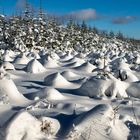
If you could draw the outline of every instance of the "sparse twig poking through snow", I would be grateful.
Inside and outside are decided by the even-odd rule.
[[[134,110],[134,101],[135,100],[131,99],[132,103],[132,110],[134,117],[136,121],[136,125],[139,126],[138,120],[136,114]],[[140,131],[138,126],[137,134],[136,138],[137,136],[137,139],[140,139]]]
[[[115,125],[115,121],[117,112],[118,112],[119,106],[113,109],[114,113],[113,121],[113,125]]]
[[[41,125],[41,132],[45,133],[48,137],[52,136],[54,133],[53,129],[51,125],[52,125],[52,122],[50,121],[44,120],[46,121],[42,121],[40,127]]]
[[[76,103],[74,107],[73,115],[76,115]]]

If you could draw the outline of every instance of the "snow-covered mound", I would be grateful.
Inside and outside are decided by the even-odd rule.
[[[127,97],[127,95],[126,90],[129,85],[130,84],[121,81],[117,79],[111,75],[110,74],[110,78],[102,77],[104,78],[97,78],[95,77],[91,78],[84,83],[83,84],[80,88],[79,88],[77,93],[81,95],[92,97],[108,97],[110,98],[121,97],[119,98],[123,97]]]
[[[131,97],[139,98],[140,100],[140,91],[139,93],[140,89],[140,81],[136,82],[134,82],[130,83],[127,89],[126,90],[127,94]]]
[[[82,64],[86,61],[84,59],[78,58],[74,56],[74,57],[68,60],[63,62],[64,63],[68,63],[77,62],[81,64]]]
[[[78,58],[76,57],[71,58],[73,59],[69,59],[69,60],[62,63],[63,65],[63,67],[77,67],[83,64],[84,62],[85,64],[85,60],[83,59]]]
[[[45,78],[44,79],[44,83],[48,86],[52,86],[56,88],[67,88],[72,87],[75,85],[71,83],[66,80],[61,74],[57,72],[57,73],[52,74],[48,76]]]
[[[12,62],[13,60],[10,56],[6,54],[6,55],[3,56],[3,61],[6,62]]]
[[[0,96],[7,95],[11,104],[17,106],[25,106],[31,103],[31,101],[30,101],[23,96],[18,90],[16,86],[13,81],[6,76],[4,76],[4,77],[0,79]]]
[[[44,67],[38,60],[34,59],[32,60],[27,64],[26,71],[32,73],[39,73],[47,71],[46,70]]]
[[[18,114],[13,118],[13,119],[8,126],[7,130],[6,134],[7,132],[6,140],[23,140],[21,139],[28,140],[38,140],[53,139],[56,134],[60,128],[60,125],[58,121],[54,119],[48,117],[44,117],[39,120],[28,113],[26,112],[22,112]]]
[[[69,53],[68,53],[64,54],[64,55],[60,57],[60,61],[62,62],[66,62],[72,59],[74,57]]]
[[[120,120],[118,119],[116,114],[110,105],[100,104],[102,105],[98,105],[92,109],[88,112],[85,113],[74,120],[73,124],[73,128],[71,128],[71,132],[68,135],[68,140],[72,140],[74,139],[79,140],[84,139],[91,140],[95,139],[100,140],[106,140],[110,139],[117,140],[126,140],[129,135],[129,130],[125,124]]]
[[[75,57],[80,58],[85,58],[86,55],[82,53],[79,53],[75,55]]]
[[[116,69],[120,68],[120,64],[123,60],[124,62],[123,58],[121,58],[117,56],[117,57],[112,58],[112,61],[110,63],[114,69]]]
[[[52,100],[63,100],[64,98],[64,96],[57,90],[51,87],[48,87],[44,88],[36,92],[31,93],[28,95],[27,96],[28,98],[33,100],[34,99],[38,98],[39,99],[43,99],[44,98],[51,101]]]
[[[60,74],[68,80],[73,80],[81,78],[81,76],[76,74],[76,73],[73,72],[69,70],[70,71],[65,71]]]
[[[121,60],[122,61],[118,61],[120,62],[116,65],[116,69],[121,70],[131,71],[130,66],[129,64]]]
[[[61,59],[60,58],[58,54],[54,52],[51,52],[51,55],[52,59],[57,60]]]
[[[38,53],[36,52],[29,52],[27,55],[28,58],[31,59],[40,59],[40,57]]]
[[[74,70],[80,71],[84,71],[88,73],[91,73],[96,67],[89,62],[87,62],[79,66],[74,68]]]
[[[71,68],[77,67],[81,65],[81,63],[77,62],[71,62],[62,66],[65,67],[73,67]]]
[[[23,52],[23,54],[21,54],[15,58],[14,63],[17,64],[25,64],[23,65],[29,64],[27,63],[31,60],[27,57],[26,56]]]
[[[48,100],[63,100],[64,98],[64,96],[59,92],[55,89],[50,87],[48,87],[44,89],[40,92],[43,92],[44,95],[46,95],[45,99],[46,98]],[[41,94],[39,91],[39,96]]]
[[[2,56],[3,61],[6,62],[12,62],[14,57],[13,54],[13,52],[6,50]]]
[[[53,58],[48,58],[47,60],[45,59],[43,63],[43,66],[46,68],[55,68],[59,67],[59,64],[58,66],[57,61],[52,59]]]
[[[15,70],[14,65],[12,63],[8,62],[3,62],[2,65],[5,70]]]

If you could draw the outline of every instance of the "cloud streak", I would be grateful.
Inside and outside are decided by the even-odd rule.
[[[64,14],[60,15],[55,13],[48,13],[48,15],[51,19],[51,17],[61,21],[61,20],[66,21],[70,20],[71,19],[75,21],[86,21],[97,20],[103,18],[104,18],[104,17],[98,14],[97,13],[95,9],[89,8],[90,9],[85,9],[74,11]]]
[[[139,18],[135,16],[125,16],[123,17],[117,17],[112,20],[112,23],[115,24],[127,24],[135,21]]]
[[[86,21],[91,20],[95,20],[99,18],[99,17],[95,9],[88,8],[90,9],[85,9],[77,11],[75,11],[71,12],[66,15],[68,17],[70,17],[76,20],[85,20]]]

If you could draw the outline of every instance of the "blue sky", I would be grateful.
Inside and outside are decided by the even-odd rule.
[[[108,31],[112,30],[116,32],[120,31],[124,33],[127,36],[134,37],[140,39],[140,0],[42,0],[42,6],[44,11],[49,11],[47,12],[52,13],[64,15],[69,15],[71,14],[76,16],[77,18],[86,20],[88,24],[95,26],[96,26],[100,29],[106,30]],[[3,11],[3,9],[6,14],[13,14],[16,8],[22,9],[23,4],[22,4],[24,0],[0,0],[0,10],[1,14]],[[37,9],[39,6],[39,0],[28,0],[29,3]]]

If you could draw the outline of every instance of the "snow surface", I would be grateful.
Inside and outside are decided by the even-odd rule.
[[[18,51],[15,53],[11,50],[7,51],[1,50],[2,56],[2,63],[0,69],[0,140],[46,140],[50,139],[67,140],[95,140],[93,139],[102,140],[139,140],[140,138],[140,107],[140,95],[139,91],[140,87],[140,73],[138,69],[139,65],[139,59],[135,60],[134,54],[129,55],[128,51],[124,56],[120,48],[116,51],[118,45],[108,44],[109,50],[108,52],[105,48],[93,50],[88,50],[82,53],[77,51],[69,50],[63,52],[53,50],[51,53],[46,50],[39,51],[26,49],[26,51]],[[130,58],[133,63],[128,63]]]

